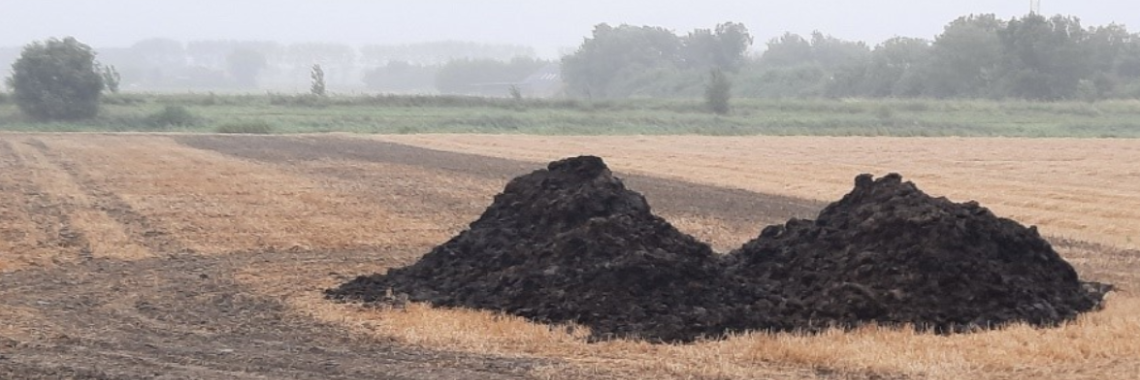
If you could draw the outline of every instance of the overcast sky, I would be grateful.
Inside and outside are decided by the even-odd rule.
[[[53,36],[73,36],[96,47],[127,46],[137,40],[153,37],[167,37],[184,41],[202,39],[272,40],[285,43],[309,41],[340,42],[358,45],[374,43],[391,44],[446,40],[520,44],[533,46],[546,57],[577,46],[597,23],[663,26],[681,33],[700,27],[707,28],[724,21],[742,22],[749,27],[761,47],[763,41],[788,31],[804,34],[817,30],[846,39],[862,40],[873,44],[894,36],[934,37],[946,23],[959,16],[974,13],[995,13],[1005,18],[1026,14],[1030,0],[941,0],[937,1],[883,0],[754,1],[734,0],[667,1],[657,0],[588,0],[560,1],[514,0],[406,0],[402,1],[328,0],[205,0],[183,1],[151,0],[0,0],[0,46],[16,46]],[[1080,16],[1086,26],[1120,22],[1134,31],[1140,30],[1140,14],[1136,0],[1042,0],[1042,13]]]

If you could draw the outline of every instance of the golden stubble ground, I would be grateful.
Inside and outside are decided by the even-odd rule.
[[[539,378],[859,378],[874,376],[944,379],[1071,379],[1136,378],[1140,370],[1140,299],[1135,295],[1140,258],[1126,249],[1137,195],[1124,187],[1134,169],[1110,161],[1139,155],[1136,143],[1111,141],[922,139],[799,139],[654,137],[566,138],[467,136],[382,136],[431,147],[538,161],[579,153],[603,154],[616,170],[823,200],[835,199],[848,189],[854,173],[899,171],[931,193],[979,199],[1000,214],[1041,221],[1044,234],[1080,238],[1108,246],[1058,245],[1083,274],[1122,285],[1105,310],[1058,329],[1038,330],[1020,326],[984,333],[946,337],[875,328],[810,336],[757,334],[689,345],[656,345],[627,341],[586,344],[582,330],[575,334],[515,318],[466,310],[440,310],[414,304],[403,310],[381,310],[325,301],[319,292],[353,275],[370,273],[406,263],[462,229],[503,185],[499,180],[406,165],[326,160],[265,163],[187,147],[166,136],[62,135],[0,135],[0,210],[1,270],[29,270],[79,260],[82,254],[113,260],[134,260],[151,256],[147,245],[159,240],[204,255],[231,255],[275,249],[349,250],[369,259],[348,264],[342,259],[266,262],[237,269],[233,276],[261,296],[284,300],[297,315],[337,325],[366,339],[391,340],[428,349],[560,360],[534,371]],[[683,230],[727,248],[751,238],[746,229],[729,228],[713,217],[668,215]],[[0,307],[0,337],[15,337],[41,328],[34,309]],[[1056,201],[1038,209],[1034,194]],[[77,243],[61,244],[59,236],[81,235]],[[1112,224],[1117,229],[1076,228],[1080,222],[1092,227]],[[1085,184],[1073,172],[1087,172]],[[62,220],[69,234],[59,234]]]
[[[956,201],[977,200],[998,214],[1041,227],[1047,235],[1111,244],[1123,248],[1140,249],[1140,164],[1140,140],[1118,139],[919,138],[636,136],[602,137],[563,137],[476,135],[401,135],[376,137],[384,140],[443,150],[539,162],[545,162],[571,155],[590,154],[602,156],[617,170],[815,200],[835,201],[851,189],[855,175],[869,172],[877,176],[896,171],[934,196],[945,196]]]
[[[759,360],[863,372],[899,373],[926,378],[1107,378],[1140,376],[1140,361],[1128,359],[1140,354],[1140,320],[1132,316],[1140,303],[1134,295],[1140,258],[1134,251],[1140,243],[1140,168],[1140,141],[1091,139],[756,137],[651,136],[569,137],[462,135],[375,136],[379,139],[435,149],[530,161],[539,163],[582,153],[603,156],[615,170],[816,200],[834,201],[851,189],[853,176],[866,172],[879,175],[897,171],[930,193],[957,201],[977,200],[1000,215],[1035,225],[1058,242],[1070,239],[1100,243],[1100,248],[1058,243],[1061,253],[1089,277],[1117,283],[1123,288],[1108,310],[1058,330],[1039,330],[1017,327],[998,332],[952,337],[936,337],[903,331],[862,330],[852,334],[833,333],[815,337],[743,337],[708,345],[714,347],[733,346],[732,353],[751,352]],[[748,378],[746,361],[729,354],[719,356],[739,365],[717,364],[727,377]],[[679,365],[685,361],[653,353],[665,362]]]

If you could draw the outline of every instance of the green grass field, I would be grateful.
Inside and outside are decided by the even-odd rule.
[[[578,135],[631,134],[911,136],[1115,137],[1140,137],[1140,101],[1125,101],[1040,103],[1019,101],[818,99],[786,100],[735,99],[731,115],[717,116],[705,111],[701,100],[628,99],[624,100],[522,100],[456,97],[398,96],[347,96],[326,98],[286,95],[215,95],[211,94],[147,95],[132,94],[107,97],[99,117],[87,121],[40,123],[26,119],[11,102],[0,103],[0,131],[130,131],[291,133],[324,132],[387,133],[484,133]],[[188,110],[190,118],[171,126],[155,115],[172,105]]]

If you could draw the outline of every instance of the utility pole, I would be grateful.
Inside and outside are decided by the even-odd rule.
[[[1030,14],[1040,14],[1040,6],[1041,0],[1030,0]]]

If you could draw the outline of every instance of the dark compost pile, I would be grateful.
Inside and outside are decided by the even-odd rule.
[[[1076,272],[1032,229],[998,217],[974,203],[959,204],[926,195],[894,174],[873,181],[869,175],[858,176],[855,191],[825,209],[815,221],[797,220],[764,229],[760,236],[725,257],[651,213],[647,200],[615,178],[599,157],[582,156],[549,163],[548,168],[515,178],[469,228],[428,253],[413,265],[357,278],[325,293],[332,299],[378,302],[391,293],[406,294],[410,300],[446,307],[465,307],[505,312],[545,323],[576,323],[590,328],[595,338],[626,337],[665,342],[684,342],[746,330],[812,330],[832,326],[850,327],[864,323],[911,324],[947,333],[1020,321],[1038,325],[1053,325],[1098,307],[1106,285],[1079,282]]]
[[[894,173],[875,180],[869,175],[857,176],[854,191],[826,207],[815,220],[792,220],[781,226],[771,226],[727,258],[728,273],[746,277],[759,283],[776,284],[782,297],[794,301],[798,307],[775,310],[797,327],[850,326],[868,322],[884,324],[909,324],[946,333],[1023,322],[1045,327],[1074,318],[1077,314],[1097,307],[1103,294],[1098,284],[1082,284],[1074,268],[1062,259],[1032,226],[1027,228],[1010,219],[1000,218],[975,202],[959,203],[929,196]]]

